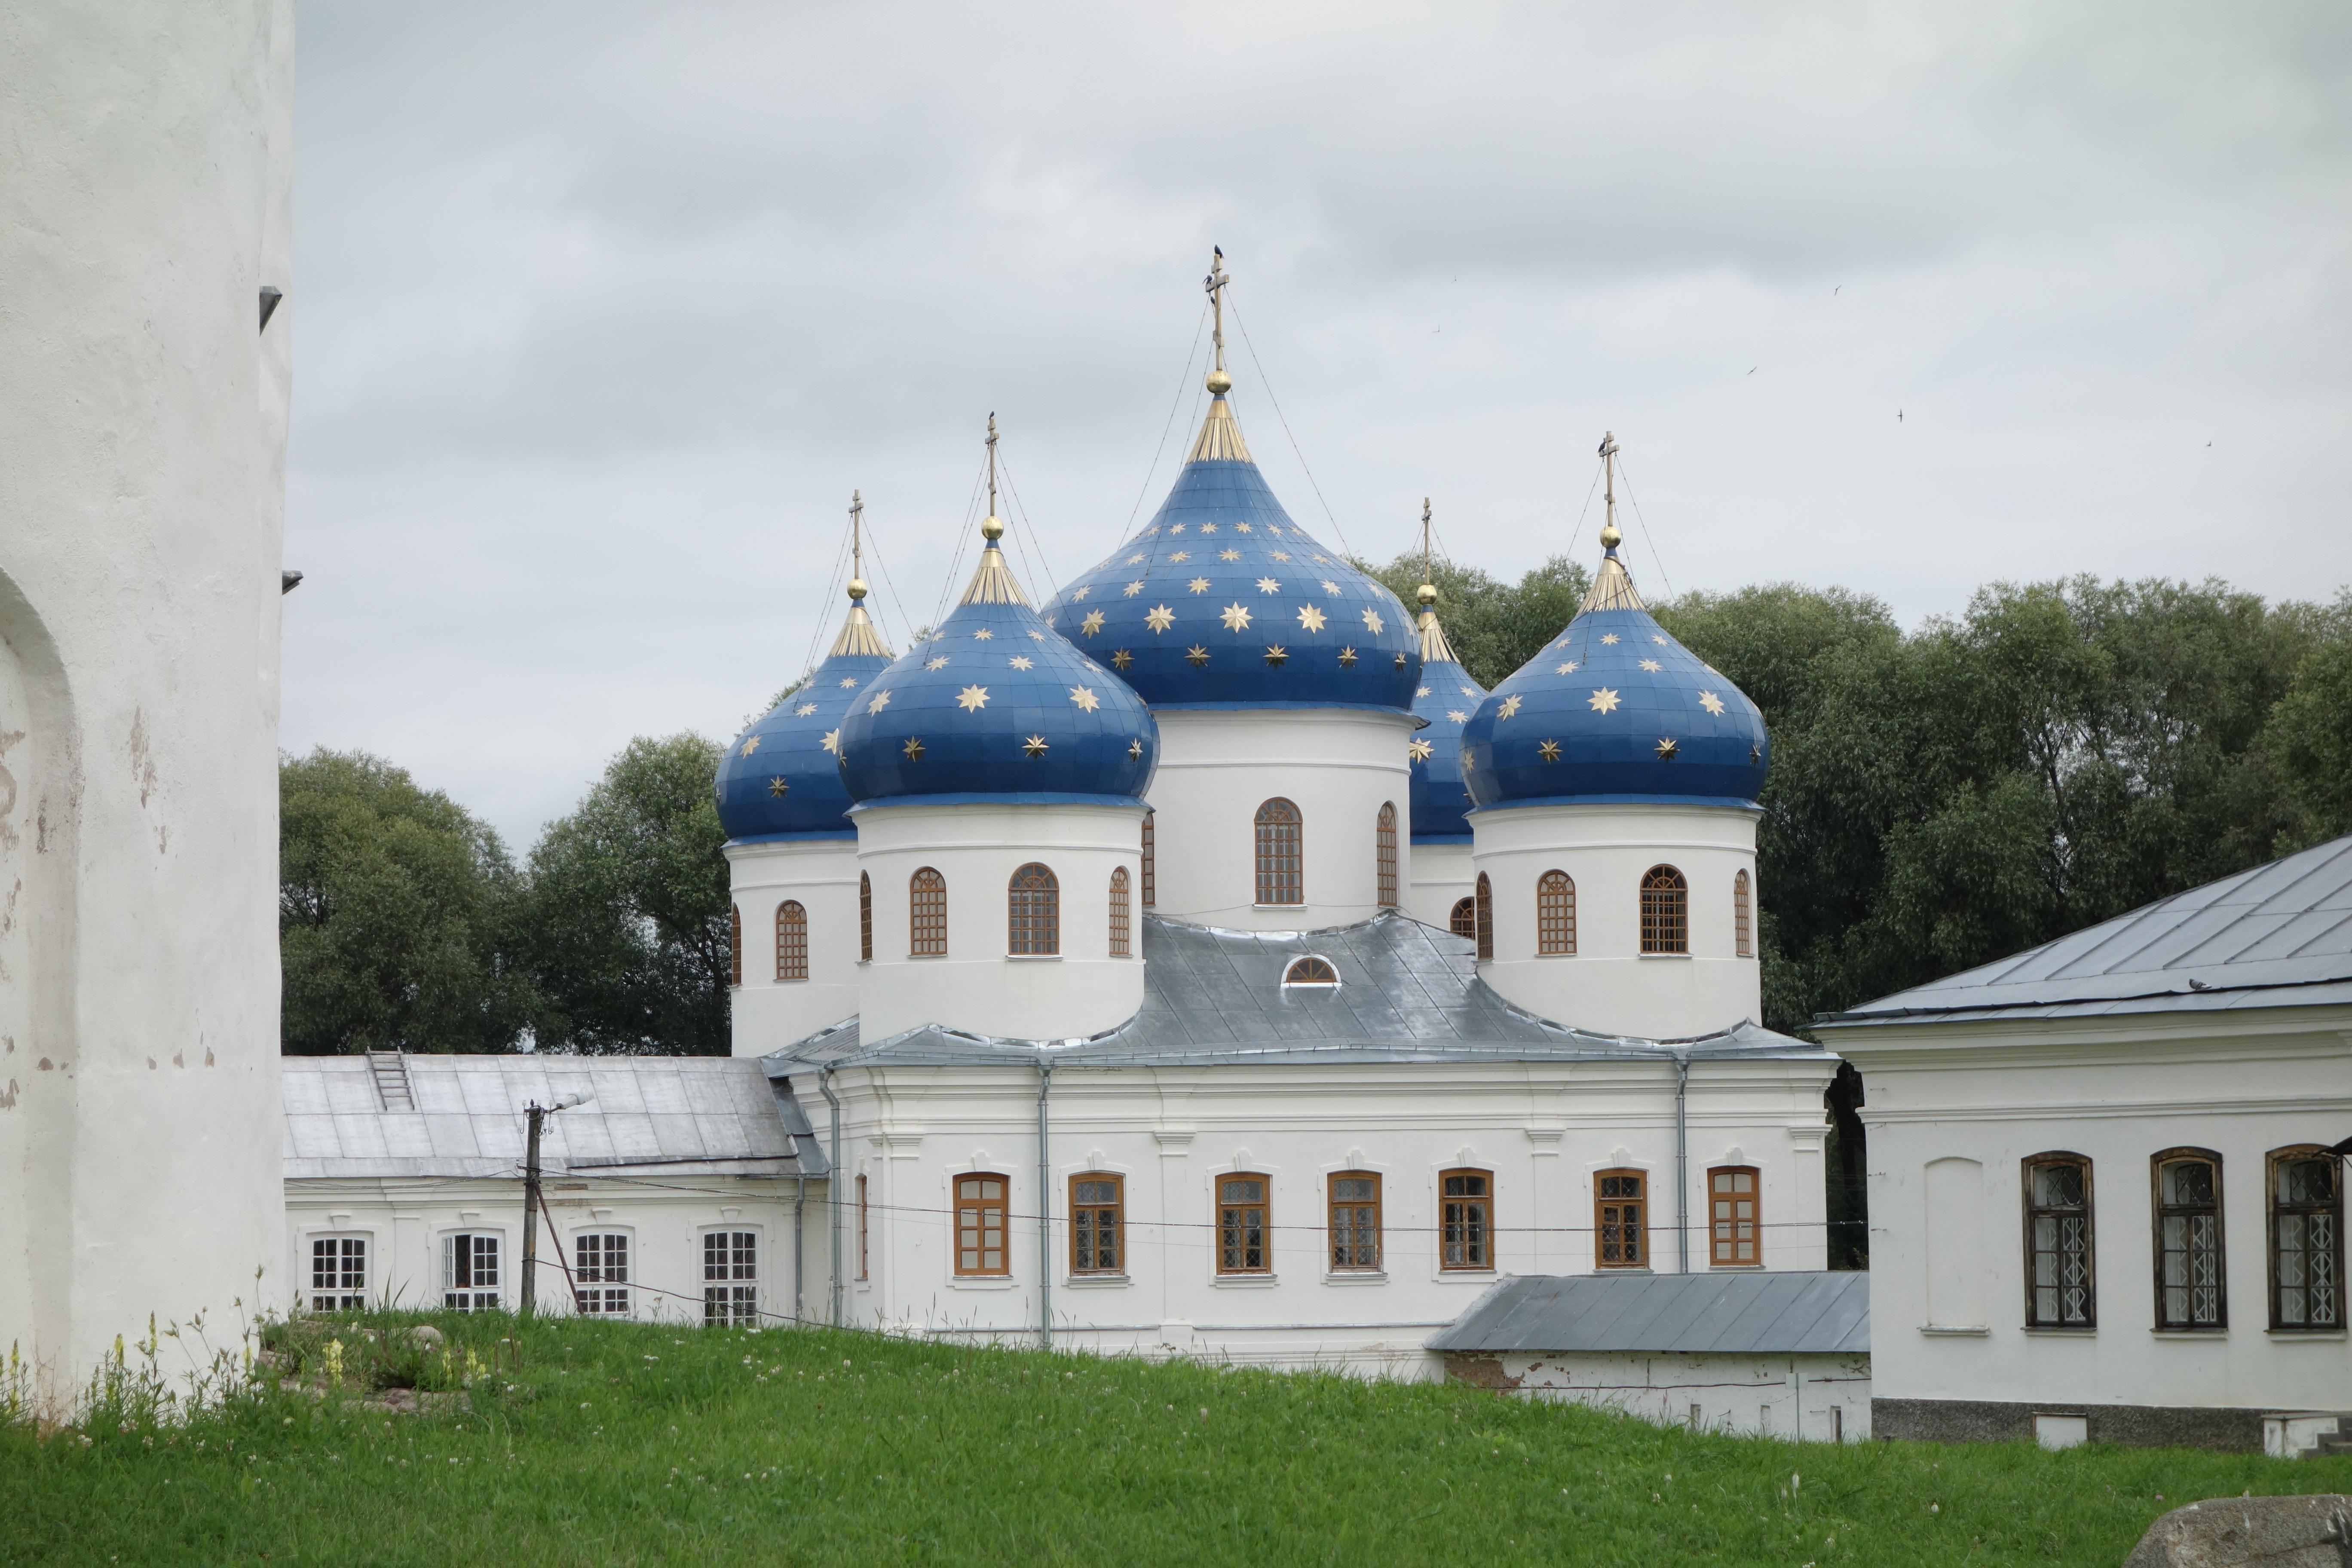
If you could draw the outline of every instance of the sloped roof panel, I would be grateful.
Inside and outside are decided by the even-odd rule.
[[[1867,1272],[1729,1271],[1683,1275],[1613,1274],[1512,1277],[1499,1281],[1450,1325],[1426,1341],[1429,1349],[1472,1353],[1633,1353],[1851,1354],[1869,1352],[1868,1307],[1869,1278]]]

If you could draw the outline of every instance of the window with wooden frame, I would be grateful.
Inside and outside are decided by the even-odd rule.
[[[954,1215],[956,1240],[954,1274],[966,1277],[1000,1277],[1009,1275],[1006,1205],[1007,1178],[998,1173],[976,1173],[954,1178]]]
[[[1384,803],[1377,818],[1376,839],[1377,900],[1380,907],[1396,907],[1399,901],[1397,812],[1393,803]]]
[[[1070,1179],[1071,1243],[1071,1272],[1075,1274],[1116,1275],[1123,1272],[1123,1177],[1114,1173],[1087,1173]]]
[[[314,1237],[311,1248],[311,1280],[310,1306],[312,1312],[365,1310],[369,1306],[367,1273],[368,1237],[362,1236]]]
[[[1328,1180],[1328,1211],[1331,1272],[1378,1272],[1381,1267],[1381,1178],[1375,1172],[1349,1171],[1334,1173]]]
[[[1441,1269],[1452,1271],[1492,1270],[1494,1267],[1492,1227],[1493,1177],[1490,1172],[1460,1168],[1441,1173]]]
[[[718,1230],[702,1234],[705,1280],[704,1320],[706,1326],[758,1325],[758,1236],[754,1231]]]
[[[1008,886],[1008,953],[1019,956],[1049,956],[1058,954],[1058,880],[1045,864],[1033,862],[1017,868]]]
[[[2273,1151],[2270,1155],[2270,1328],[2280,1332],[2336,1332],[2346,1327],[2342,1286],[2343,1205],[2338,1158],[2322,1147],[2305,1146]]]
[[[605,1317],[626,1317],[631,1313],[630,1268],[630,1238],[625,1233],[589,1233],[573,1237],[573,1280],[577,1308],[580,1314]]]
[[[1240,1173],[1216,1177],[1218,1198],[1218,1274],[1225,1275],[1270,1273],[1271,1269],[1270,1233],[1267,1221],[1269,1178],[1261,1173]]]
[[[1307,955],[1295,960],[1286,968],[1281,984],[1286,987],[1302,987],[1337,989],[1340,984],[1340,979],[1334,966],[1325,958],[1316,955]]]
[[[809,977],[808,962],[808,931],[805,907],[797,900],[786,900],[778,906],[775,920],[775,978],[780,983],[806,981]]]
[[[465,1311],[495,1310],[500,1307],[499,1273],[500,1236],[476,1232],[446,1234],[440,1237],[444,1309]]]
[[[2215,1331],[2227,1329],[2221,1155],[2210,1151],[2187,1148],[2166,1151],[2151,1158],[2156,1221],[2156,1327],[2162,1331]]]
[[[1538,883],[1538,952],[1540,955],[1575,955],[1577,947],[1574,881],[1563,871],[1555,869],[1545,872]]]
[[[873,910],[870,875],[861,871],[859,887],[860,961],[870,963],[873,958]]]
[[[1140,904],[1146,908],[1156,907],[1156,883],[1155,837],[1156,813],[1148,811],[1141,825],[1140,864]]]
[[[912,875],[909,885],[910,929],[909,956],[947,956],[948,951],[947,897],[944,878],[937,869],[924,866]]]
[[[1482,871],[1477,877],[1474,901],[1475,956],[1478,960],[1488,961],[1494,958],[1494,931],[1492,890],[1488,875]]]
[[[861,1281],[869,1279],[869,1219],[868,1176],[861,1173],[856,1179],[856,1279]]]
[[[730,986],[740,988],[742,983],[742,921],[740,908],[730,904],[729,931]]]
[[[1619,1169],[1597,1173],[1594,1179],[1594,1224],[1597,1266],[1601,1268],[1641,1268],[1648,1267],[1646,1173],[1636,1170]]]
[[[1294,905],[1303,903],[1303,821],[1298,808],[1289,800],[1278,797],[1265,801],[1255,815],[1255,902],[1259,905]]]
[[[1452,934],[1466,939],[1475,940],[1476,933],[1476,902],[1475,898],[1464,898],[1456,901],[1452,907],[1449,916],[1449,929]]]
[[[1735,949],[1736,957],[1746,958],[1755,957],[1751,931],[1750,877],[1744,868],[1736,873],[1733,890]]]
[[[2086,1157],[2060,1151],[2029,1157],[2023,1163],[2027,1280],[2026,1326],[2030,1328],[2095,1328],[2095,1289],[2091,1163]]]
[[[1645,873],[1640,885],[1641,951],[1643,954],[1684,954],[1688,953],[1687,883],[1682,873],[1671,866],[1659,864]]]
[[[1108,892],[1108,951],[1111,957],[1131,957],[1131,927],[1129,903],[1129,876],[1124,866],[1113,868]]]
[[[1758,1168],[1750,1166],[1711,1167],[1707,1178],[1710,1221],[1710,1266],[1717,1268],[1760,1268],[1760,1175]]]

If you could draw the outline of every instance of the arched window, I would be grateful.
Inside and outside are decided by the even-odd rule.
[[[1475,936],[1477,960],[1492,960],[1494,952],[1492,891],[1488,875],[1481,871],[1475,885]]]
[[[1493,1184],[1491,1173],[1481,1170],[1450,1170],[1441,1173],[1441,1268],[1446,1270],[1489,1270],[1495,1268],[1492,1250],[1492,1213]]]
[[[1751,934],[1750,880],[1748,873],[1743,868],[1736,874],[1733,892],[1734,898],[1735,945],[1736,955],[1744,959],[1754,956]]]
[[[1658,865],[1644,874],[1641,885],[1641,952],[1645,953],[1688,953],[1687,885],[1683,874],[1671,866]]]
[[[1473,898],[1464,898],[1456,901],[1452,907],[1449,916],[1449,929],[1452,934],[1467,939],[1475,939],[1476,932],[1476,900]]]
[[[948,952],[947,898],[943,876],[934,868],[927,867],[918,869],[910,879],[910,956],[945,956]]]
[[[1538,952],[1544,955],[1574,955],[1577,950],[1575,893],[1573,880],[1563,871],[1555,869],[1547,872],[1538,879]]]
[[[1329,1180],[1328,1205],[1331,1266],[1332,1272],[1375,1271],[1381,1268],[1381,1199],[1379,1173],[1370,1171],[1336,1172]]]
[[[2346,1325],[2342,1277],[2343,1204],[2337,1158],[2323,1147],[2308,1146],[2278,1150],[2271,1153],[2270,1231],[2271,1328],[2279,1332],[2339,1332]]]
[[[807,919],[804,907],[798,900],[786,900],[777,908],[775,921],[776,957],[775,976],[778,982],[805,981],[809,978]]]
[[[1719,1268],[1760,1267],[1759,1171],[1752,1166],[1727,1166],[1710,1169],[1708,1175],[1711,1234],[1710,1266]]]
[[[870,876],[861,871],[859,886],[860,952],[861,962],[871,962],[873,957],[873,914]]]
[[[2156,1188],[2157,1247],[2157,1328],[2166,1330],[2221,1330],[2227,1328],[2226,1289],[2222,1229],[2221,1155],[2206,1149],[2173,1149],[2151,1157]]]
[[[1034,862],[1022,866],[1011,879],[1008,894],[1008,952],[1013,955],[1046,956],[1058,954],[1058,882],[1048,867]]]
[[[1378,904],[1381,907],[1395,907],[1398,903],[1398,866],[1397,816],[1393,803],[1383,803],[1377,820],[1376,840]]]
[[[2028,1157],[2024,1162],[2026,1215],[2027,1326],[2040,1328],[2087,1328],[2095,1326],[2091,1161],[2074,1153],[2052,1152]]]
[[[1236,1173],[1218,1177],[1218,1274],[1253,1274],[1271,1272],[1267,1194],[1271,1181],[1262,1173]]]
[[[1117,1274],[1122,1270],[1124,1257],[1122,1227],[1123,1179],[1118,1173],[1097,1172],[1070,1178],[1071,1247],[1071,1272],[1075,1274]]]
[[[730,986],[740,987],[742,984],[742,921],[740,907],[730,905],[729,939],[730,950]]]
[[[1007,1179],[999,1173],[975,1173],[954,1178],[954,1214],[956,1231],[955,1274],[961,1276],[1004,1276],[1010,1273],[1007,1246]]]
[[[1263,803],[1255,816],[1255,902],[1260,905],[1294,905],[1303,903],[1302,846],[1302,819],[1297,807],[1289,800],[1277,797]]]
[[[1334,966],[1322,957],[1310,955],[1294,960],[1285,971],[1282,983],[1286,987],[1297,986],[1335,989],[1341,984]]]
[[[1109,954],[1114,957],[1131,956],[1130,938],[1129,877],[1124,866],[1114,868],[1109,883]]]
[[[1156,907],[1156,813],[1148,810],[1141,826],[1140,871],[1140,902],[1144,908]]]
[[[1602,1268],[1637,1268],[1648,1265],[1645,1173],[1638,1170],[1616,1169],[1595,1173],[1595,1208],[1596,1265]]]

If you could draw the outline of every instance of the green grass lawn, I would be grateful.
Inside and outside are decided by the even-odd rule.
[[[440,1317],[459,1377],[467,1351],[500,1370],[474,1379],[471,1411],[393,1416],[278,1390],[169,1428],[122,1409],[44,1439],[21,1425],[0,1429],[0,1563],[1749,1563],[1765,1564],[2118,1563],[2151,1520],[2179,1502],[2210,1496],[2352,1489],[2352,1460],[2291,1462],[2190,1451],[1802,1444],[1690,1434],[1577,1407],[1522,1403],[1474,1390],[959,1348],[819,1331],[761,1332]]]

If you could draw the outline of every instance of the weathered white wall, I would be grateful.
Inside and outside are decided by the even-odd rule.
[[[731,844],[726,847],[734,902],[743,922],[742,984],[732,994],[730,1008],[731,1054],[740,1057],[764,1055],[850,1017],[858,1011],[859,952],[858,865],[855,838]],[[776,914],[786,900],[798,900],[807,912],[808,979],[785,983],[777,979]]]
[[[1493,895],[1494,959],[1478,964],[1480,975],[1513,1004],[1557,1023],[1603,1033],[1665,1039],[1698,1035],[1761,1018],[1759,962],[1736,955],[1733,887],[1738,870],[1750,874],[1752,912],[1757,813],[1752,810],[1660,805],[1528,805],[1472,812],[1475,869],[1488,876]],[[1685,955],[1643,954],[1640,949],[1640,883],[1661,862],[1677,868],[1688,882],[1689,952]],[[1574,955],[1538,954],[1536,895],[1539,879],[1552,868],[1568,872],[1575,886],[1577,945]]]
[[[289,282],[292,0],[215,0],[205,5],[12,6],[1,12],[0,167],[0,426],[9,437],[0,477],[0,1335],[30,1357],[50,1398],[79,1385],[116,1336],[209,1309],[216,1326],[284,1294],[279,1263],[276,731],[284,434],[295,301]],[[262,285],[289,289],[268,331],[257,331]]]
[[[1377,826],[1381,805],[1393,803],[1398,816],[1399,893],[1411,885],[1412,852],[1409,840],[1410,773],[1405,742],[1415,721],[1402,713],[1348,710],[1201,711],[1155,710],[1162,752],[1148,797],[1155,814],[1156,913],[1238,930],[1314,930],[1358,921],[1378,913]],[[1258,906],[1255,900],[1255,816],[1261,805],[1276,795],[1292,800],[1303,816],[1303,905]]]
[[[1598,1352],[1552,1352],[1446,1355],[1447,1373],[1462,1381],[1538,1398],[1617,1410],[1662,1425],[1707,1431],[1821,1442],[1861,1442],[1871,1435],[1872,1361],[1870,1355]]]
[[[1416,919],[1443,930],[1449,930],[1453,908],[1459,900],[1474,896],[1475,873],[1470,843],[1416,842],[1411,848],[1411,875],[1402,904],[1406,911]]]

